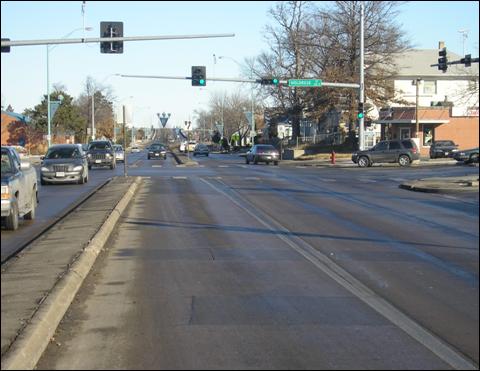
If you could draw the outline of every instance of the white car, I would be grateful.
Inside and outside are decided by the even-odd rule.
[[[132,153],[136,152],[134,153],[140,152],[140,150],[138,146],[135,145],[131,147],[131,151]]]

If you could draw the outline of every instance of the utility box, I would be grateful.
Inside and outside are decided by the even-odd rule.
[[[300,157],[300,156],[304,155],[305,151],[302,149],[284,149],[282,155],[282,159],[285,160],[293,160]]]

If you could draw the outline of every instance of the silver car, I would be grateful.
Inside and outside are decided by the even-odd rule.
[[[120,145],[117,144],[113,145],[115,156],[117,162],[119,161],[124,162],[125,158],[125,153],[123,147]]]
[[[255,165],[259,162],[264,162],[268,165],[272,161],[274,165],[278,165],[279,159],[279,153],[275,146],[262,144],[262,145],[258,144],[253,146],[251,150],[246,153],[246,164],[253,162]]]
[[[62,144],[58,145],[54,145],[49,148],[45,156],[41,157],[42,162],[40,172],[40,179],[42,186],[51,183],[74,183],[83,184],[87,182],[89,177],[88,170],[88,162],[84,152],[82,152],[77,144]]]

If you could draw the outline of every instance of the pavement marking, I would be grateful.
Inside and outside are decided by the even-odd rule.
[[[224,168],[228,168],[231,166],[227,165],[220,165],[217,167]]]
[[[367,183],[376,183],[377,181],[372,179],[366,178],[360,178],[358,179],[360,182]]]
[[[160,167],[161,169],[162,165],[152,165],[152,168],[159,168]]]
[[[320,181],[327,182],[334,182],[338,181],[336,179],[326,178],[319,178]]]
[[[260,178],[258,177],[246,177],[245,180],[260,180]]]
[[[409,335],[455,369],[468,369],[474,370],[479,369],[473,362],[443,340],[390,303],[337,264],[327,256],[299,237],[294,235],[290,230],[252,204],[244,197],[223,182],[219,182],[226,190],[220,188],[204,179],[199,179],[218,192],[222,194],[238,207],[247,213],[268,229],[276,233],[279,238],[335,281],[392,323]],[[278,231],[284,232],[279,235]]]
[[[172,179],[179,180],[184,180],[188,178],[185,176],[172,176]]]
[[[408,180],[404,178],[403,178],[389,178],[388,180],[396,182],[404,182]]]

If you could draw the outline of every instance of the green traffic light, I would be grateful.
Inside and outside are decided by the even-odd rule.
[[[279,81],[278,79],[273,79],[272,81],[274,85],[278,85]]]
[[[358,113],[357,118],[359,118],[359,119],[364,117],[364,114],[361,112],[362,113]]]
[[[200,79],[199,81],[200,85],[205,85],[205,80],[204,79]]]

